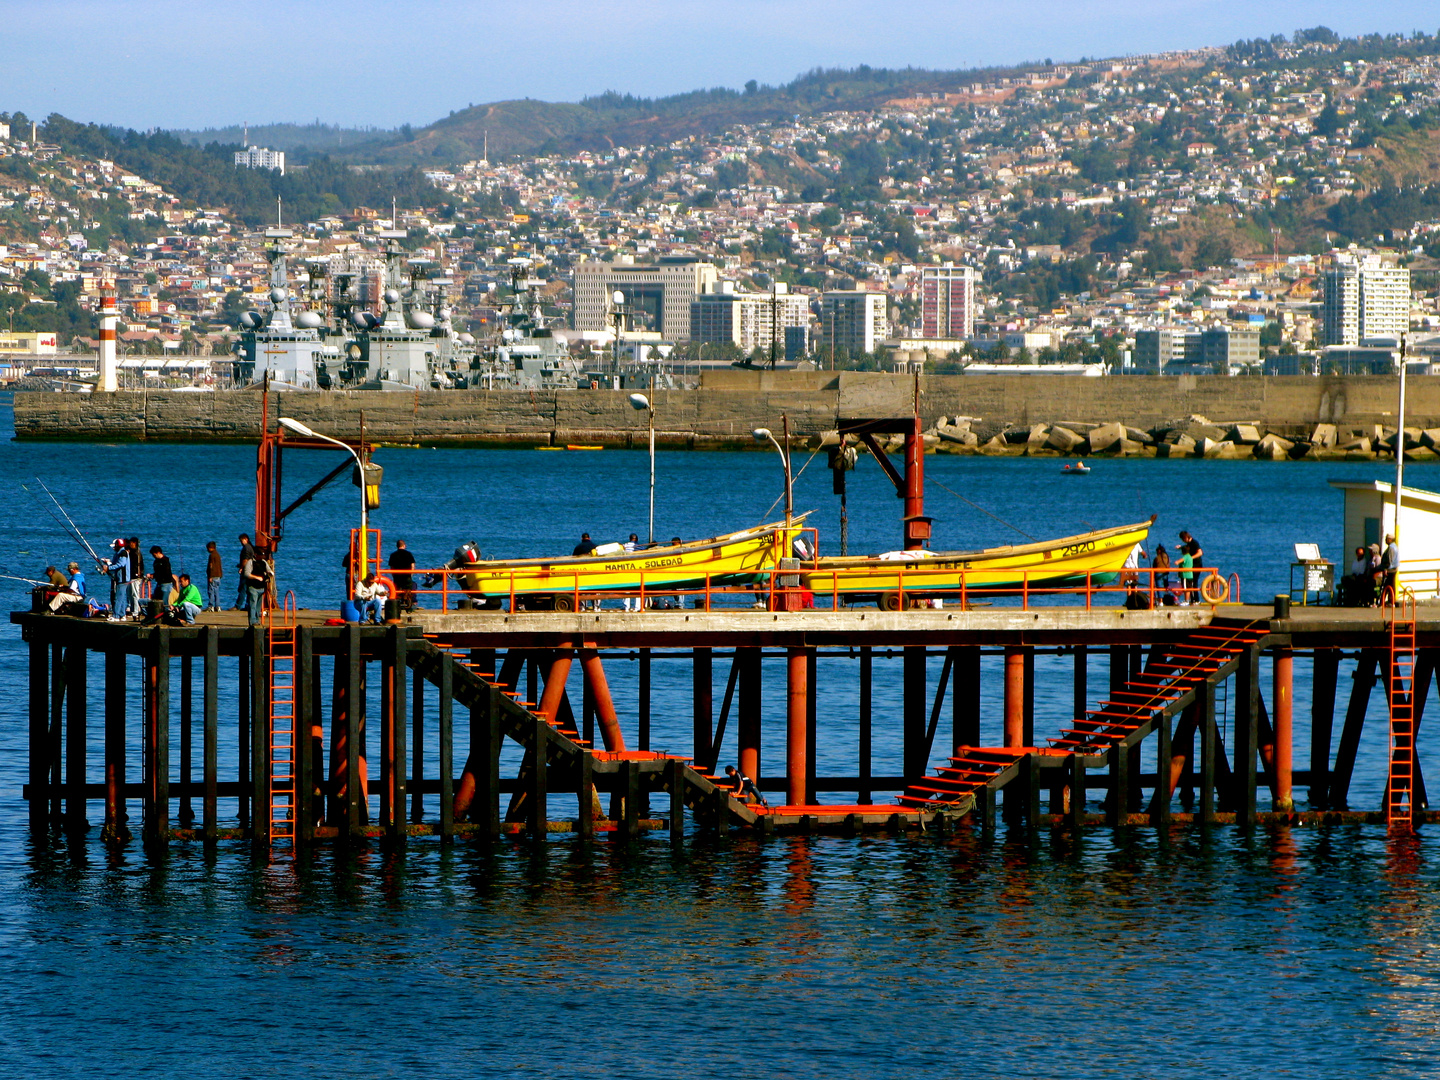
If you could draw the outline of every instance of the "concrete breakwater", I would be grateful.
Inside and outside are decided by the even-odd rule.
[[[1395,377],[1152,377],[912,376],[857,372],[734,371],[707,372],[698,390],[654,392],[658,445],[671,448],[722,449],[753,445],[751,430],[761,426],[778,429],[784,413],[794,435],[809,441],[834,428],[838,418],[904,416],[917,400],[933,449],[961,453],[1190,455],[1295,457],[1316,454],[1365,455],[1383,450],[1393,436],[1398,390]],[[270,394],[271,417],[288,414],[325,432],[357,434],[363,417],[367,438],[389,444],[496,446],[591,444],[612,447],[642,447],[647,440],[646,417],[631,408],[625,392],[598,390],[476,390],[414,393],[278,392]],[[261,395],[257,392],[123,391],[111,394],[16,393],[14,406],[16,439],[67,441],[254,441],[260,429]],[[1423,456],[1440,437],[1440,380],[1413,379],[1408,390],[1407,445]]]

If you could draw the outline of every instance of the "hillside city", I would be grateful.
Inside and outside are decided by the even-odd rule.
[[[605,355],[615,336],[664,344],[670,361],[947,372],[974,369],[1247,374],[1385,373],[1395,370],[1403,347],[1418,372],[1440,363],[1440,141],[1440,36],[1345,39],[1322,28],[1219,48],[1031,67],[926,91],[650,142],[410,164],[403,185],[370,162],[308,161],[247,142],[188,152],[276,197],[264,221],[206,197],[183,169],[140,169],[142,136],[0,113],[0,348],[7,375],[94,357],[101,289],[119,293],[121,350],[130,356],[196,356],[227,365],[245,311],[268,307],[267,225],[293,229],[292,279],[299,288],[322,259],[358,272],[361,302],[379,308],[382,247],[396,236],[445,295],[455,326],[484,344],[498,332],[516,258],[532,260],[546,317],[573,352]],[[319,210],[292,221],[280,186],[325,169],[363,184],[371,205],[345,205],[333,189],[307,204]],[[306,303],[324,307],[323,290],[309,289]],[[113,156],[93,152],[103,134]],[[158,364],[133,367],[160,378]]]

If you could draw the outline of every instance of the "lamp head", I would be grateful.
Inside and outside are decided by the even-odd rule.
[[[316,437],[316,433],[306,425],[294,419],[286,417],[281,417],[278,422],[286,428],[300,435],[308,437]]]
[[[621,291],[617,290],[612,293],[612,301],[615,306],[623,306],[625,302],[625,294]]]
[[[767,428],[755,428],[752,433],[753,437],[757,443],[763,443],[772,437],[770,430]]]
[[[628,399],[632,408],[638,411],[646,410],[651,408],[651,404],[646,395],[638,393],[631,393]]]

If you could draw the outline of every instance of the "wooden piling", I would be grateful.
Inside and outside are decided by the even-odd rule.
[[[693,719],[692,758],[697,763],[709,763],[712,759],[713,718],[713,667],[712,648],[699,646],[692,649],[692,715]]]
[[[762,694],[761,679],[761,650],[757,647],[743,646],[736,649],[737,662],[739,666],[739,694],[737,723],[738,769],[746,776],[759,780],[761,767]]]
[[[859,775],[858,805],[872,805],[872,791],[871,787],[873,738],[872,725],[872,701],[873,655],[871,647],[863,645],[860,650],[859,663],[858,769]]]
[[[179,782],[181,791],[177,819],[181,827],[188,829],[194,826],[195,817],[191,797],[193,744],[193,657],[188,653],[181,657],[181,681],[180,724],[181,728]]]
[[[28,668],[29,802],[28,819],[32,835],[40,840],[48,834],[47,814],[49,798],[49,780],[46,748],[48,740],[49,724],[49,656],[47,643],[38,638],[38,631],[31,631],[28,654]]]
[[[67,709],[66,718],[66,801],[65,832],[74,837],[82,836],[88,829],[85,794],[87,743],[87,686],[88,652],[84,646],[71,645],[67,650],[65,665]]]
[[[130,838],[124,794],[126,779],[126,683],[127,657],[123,651],[113,648],[105,652],[104,733],[105,805],[102,839],[111,844],[122,844]]]
[[[447,651],[441,653],[437,695],[437,714],[438,736],[437,770],[439,775],[439,832],[443,843],[450,843],[454,837],[453,741],[453,656]],[[416,679],[417,687],[422,680]]]
[[[218,629],[212,625],[205,629],[202,704],[203,718],[203,763],[202,767],[204,788],[202,814],[203,839],[208,843],[214,843],[218,837]]]
[[[1243,652],[1236,676],[1234,736],[1233,742],[1235,791],[1234,806],[1236,824],[1245,827],[1254,826],[1256,810],[1256,786],[1258,751],[1259,693],[1259,650],[1251,646]]]

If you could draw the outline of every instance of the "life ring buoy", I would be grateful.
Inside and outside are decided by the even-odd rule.
[[[1217,575],[1211,575],[1203,580],[1200,589],[1201,596],[1207,603],[1216,604],[1224,603],[1228,595],[1228,582],[1223,578]]]

